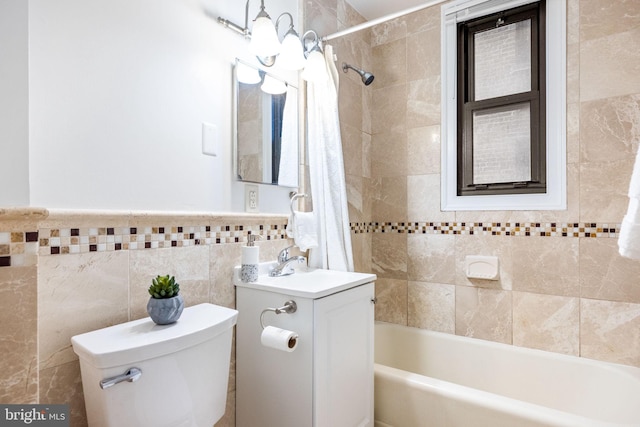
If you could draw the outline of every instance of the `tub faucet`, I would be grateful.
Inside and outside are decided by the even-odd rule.
[[[289,257],[289,251],[295,246],[290,246],[282,250],[281,250],[277,258],[278,265],[271,270],[269,274],[272,277],[286,276],[294,273],[295,271],[290,264],[297,262],[302,262],[306,260],[304,256],[297,256]]]

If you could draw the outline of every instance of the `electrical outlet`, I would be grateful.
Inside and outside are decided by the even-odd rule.
[[[245,187],[245,211],[251,213],[259,213],[259,187],[256,185],[250,185],[248,183]]]

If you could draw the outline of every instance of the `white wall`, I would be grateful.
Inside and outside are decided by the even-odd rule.
[[[30,205],[52,208],[203,211],[238,211],[244,208],[230,192],[243,191],[243,186],[232,182],[231,162],[232,116],[231,65],[236,57],[245,55],[247,41],[219,25],[214,18],[223,14],[241,25],[244,20],[244,2],[212,0],[30,0],[28,12],[29,57],[29,137]],[[287,212],[287,189],[261,188],[262,211]],[[201,122],[213,123],[219,127],[218,157],[204,156],[201,151]],[[8,203],[0,198],[0,205]]]
[[[27,2],[23,0],[0,0],[0,206],[24,206],[29,204],[29,166],[28,157],[29,153],[28,138],[28,81],[27,77],[28,63],[28,53]]]

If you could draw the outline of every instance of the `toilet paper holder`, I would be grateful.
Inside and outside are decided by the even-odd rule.
[[[289,300],[284,303],[284,306],[277,308],[267,308],[262,311],[260,317],[260,323],[263,329],[265,329],[264,319],[263,316],[268,312],[273,312],[277,314],[287,313],[288,314],[295,313],[297,310],[297,305],[295,301]]]

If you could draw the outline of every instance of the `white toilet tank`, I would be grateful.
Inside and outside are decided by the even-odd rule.
[[[211,427],[224,415],[226,403],[233,327],[236,323],[238,311],[211,304],[201,304],[184,309],[182,316],[176,323],[168,325],[156,325],[149,317],[75,336],[71,339],[75,353],[79,356],[88,422],[90,427]],[[100,384],[103,380],[122,375],[132,368],[137,368],[142,372],[134,382],[124,381],[103,389]]]

